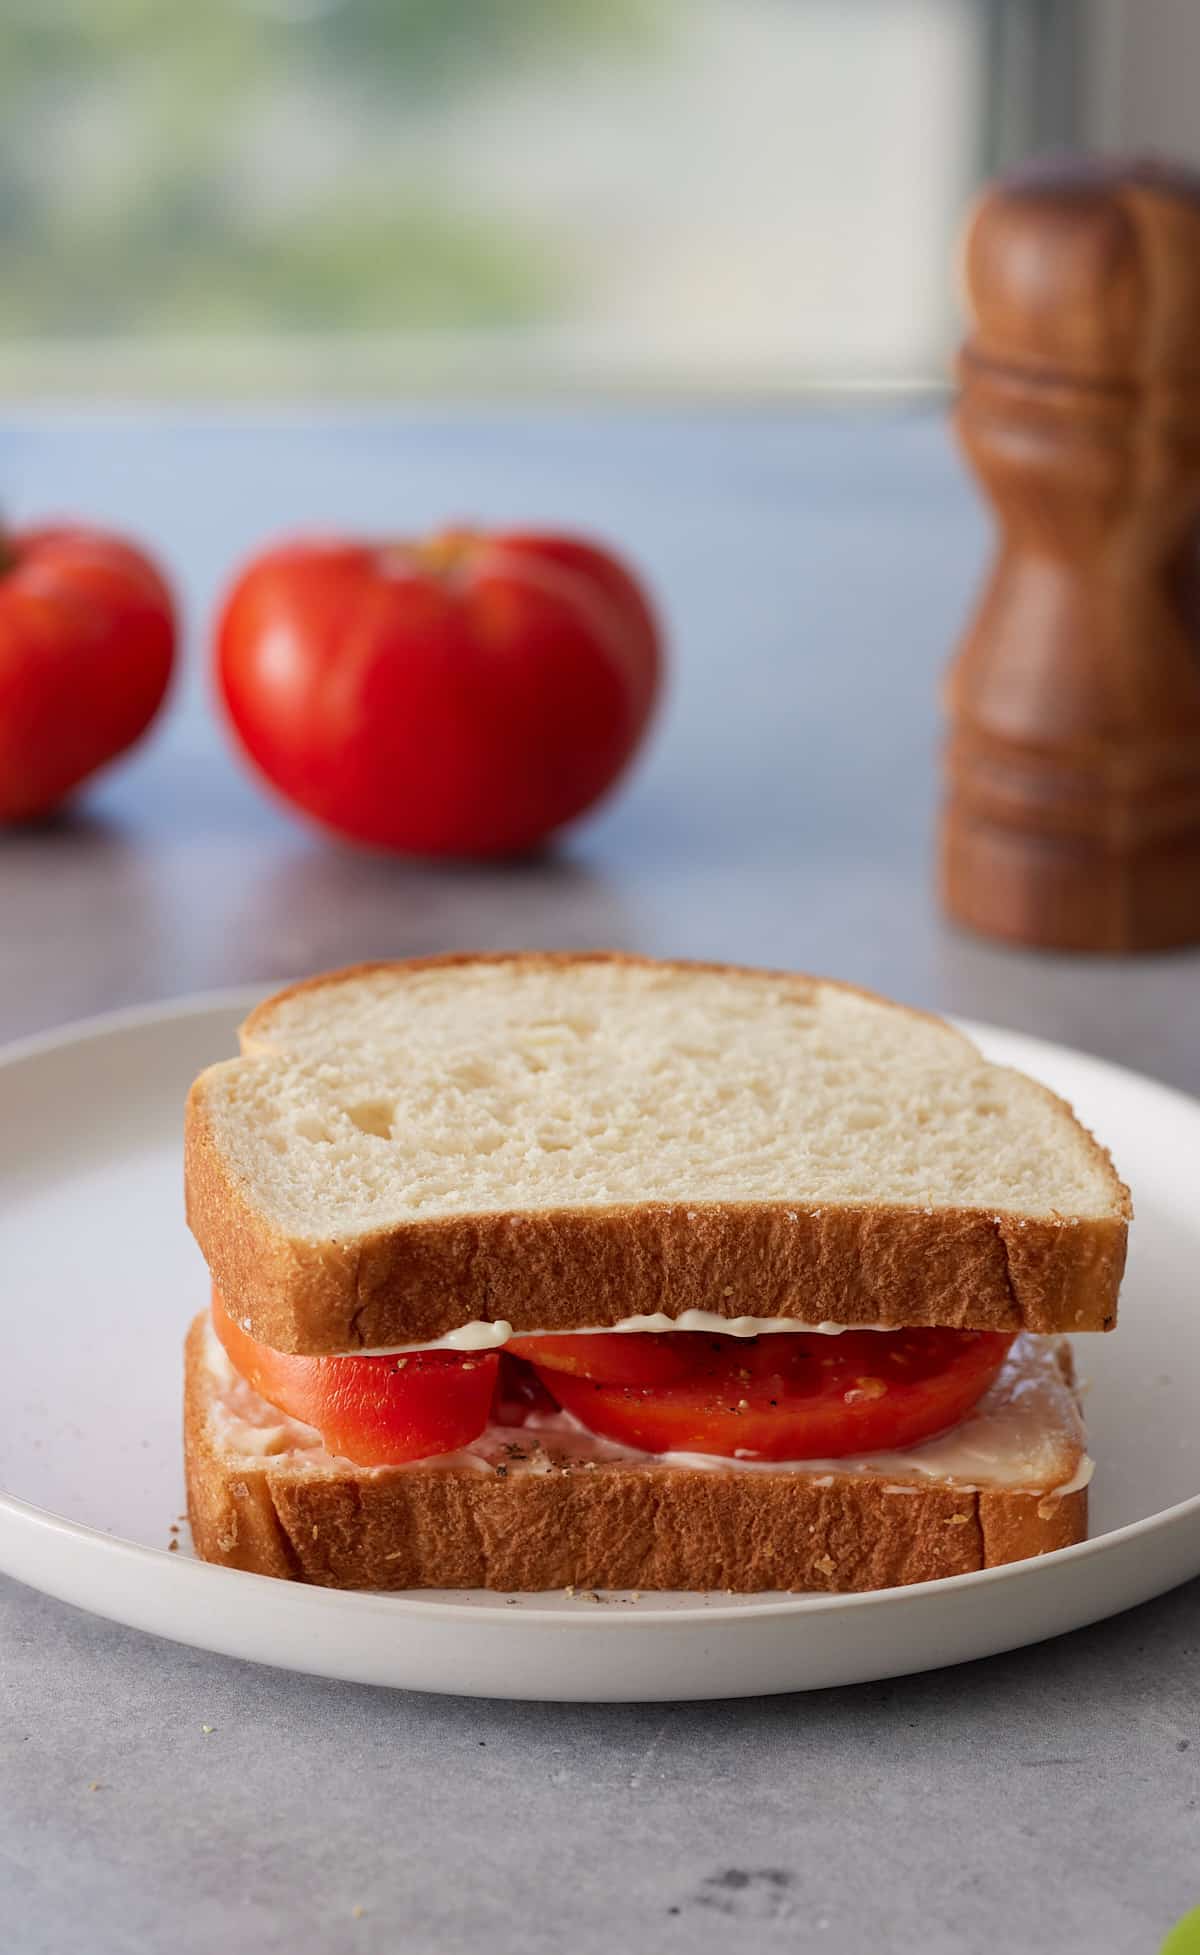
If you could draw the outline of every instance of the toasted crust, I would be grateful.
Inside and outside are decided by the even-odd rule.
[[[254,1205],[229,1169],[212,1131],[202,1074],[189,1097],[184,1135],[187,1217],[221,1292],[251,1334],[283,1351],[317,1355],[433,1339],[470,1321],[509,1321],[517,1332],[606,1326],[636,1314],[700,1309],[735,1317],[754,1296],[754,1315],[898,1327],[932,1325],[1045,1333],[1111,1330],[1125,1258],[1130,1200],[1104,1149],[1087,1137],[1113,1184],[1114,1216],[1033,1218],[968,1209],[789,1203],[660,1203],[454,1216],[396,1226],[343,1244],[286,1238]],[[359,966],[294,985],[256,1008],[242,1027],[243,1047],[253,1044],[282,1000],[378,970],[412,971],[473,962],[562,963],[582,961],[573,953],[515,953],[485,958],[458,956]],[[588,961],[650,962],[614,953],[587,953]],[[793,974],[767,973],[807,988],[815,980]]]
[[[209,1417],[210,1386],[203,1359],[205,1320],[200,1316],[189,1333],[185,1377],[185,1451],[189,1514],[196,1551],[206,1560],[252,1572],[342,1589],[483,1588],[502,1590],[602,1589],[848,1592],[911,1584],[1035,1556],[1087,1538],[1087,1489],[1060,1495],[1007,1491],[974,1492],[940,1484],[902,1488],[847,1474],[754,1473],[606,1462],[589,1469],[520,1475],[439,1469],[373,1472],[336,1461],[325,1474],[298,1473],[285,1456],[249,1459],[222,1451]]]

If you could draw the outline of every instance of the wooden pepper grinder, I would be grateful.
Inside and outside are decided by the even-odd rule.
[[[948,677],[949,734],[940,848],[943,901],[951,916],[980,932],[1032,944],[1091,951],[1139,951],[1200,941],[1200,176],[1150,163],[1092,164],[1066,160],[1039,165],[998,181],[983,197],[966,236],[966,284],[975,326],[961,353],[957,433],[1000,521],[1000,549]]]

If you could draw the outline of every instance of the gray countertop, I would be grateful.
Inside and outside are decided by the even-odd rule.
[[[1013,952],[958,936],[939,920],[929,891],[938,675],[984,561],[986,526],[936,419],[928,415],[534,412],[513,407],[296,422],[37,418],[0,428],[7,513],[86,511],[156,542],[176,572],[189,621],[187,668],[156,737],[52,828],[0,839],[0,1038],[119,1005],[371,957],[468,946],[607,945],[826,970],[915,1001],[1058,1038],[1200,1091],[1200,955],[1102,963]],[[711,1706],[580,1708],[423,1699],[273,1673],[161,1643],[0,1582],[0,1943],[6,1955],[175,1955],[353,1955],[708,1950],[1143,1955],[1200,1895],[1200,1583],[1108,1624],[1026,1652],[891,1685]],[[545,861],[487,872],[390,864],[328,846],[261,797],[234,762],[206,707],[203,624],[223,575],[253,544],[281,528],[346,524],[399,533],[455,516],[587,526],[626,545],[655,582],[672,626],[675,683],[652,750],[621,796]]]

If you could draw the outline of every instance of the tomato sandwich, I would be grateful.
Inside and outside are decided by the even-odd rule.
[[[342,1588],[857,1590],[933,1579],[1038,1554],[1085,1538],[1090,1472],[1067,1335],[1111,1330],[1125,1255],[1130,1200],[1107,1155],[1060,1099],[1022,1074],[994,1065],[947,1023],[831,980],[613,955],[529,954],[452,957],[361,967],[293,986],[256,1009],[242,1028],[241,1054],[200,1074],[189,1097],[186,1138],[187,1214],[213,1277],[212,1305],[192,1325],[186,1350],[185,1445],[191,1530],[202,1557],[241,1569]]]

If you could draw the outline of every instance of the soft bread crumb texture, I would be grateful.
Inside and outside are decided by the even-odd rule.
[[[634,1203],[799,1203],[996,1210],[1016,1217],[1123,1217],[1124,1192],[1107,1159],[1060,1100],[1022,1074],[986,1063],[971,1042],[945,1023],[832,982],[751,971],[601,958],[532,957],[369,968],[288,991],[253,1014],[243,1033],[244,1056],[209,1069],[195,1087],[215,1147],[259,1211],[290,1238],[337,1240],[444,1217],[597,1208]]]

